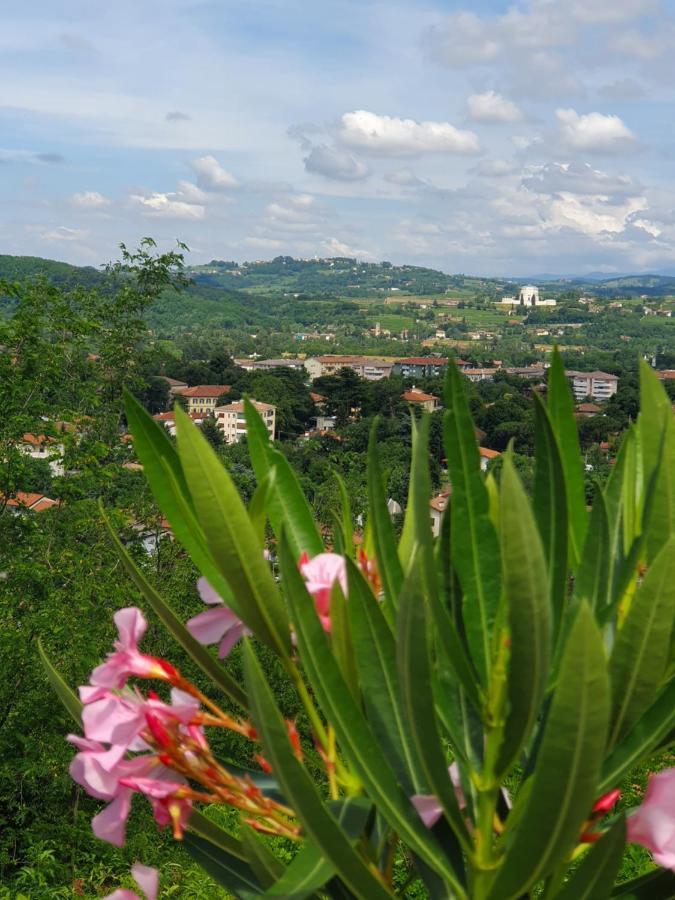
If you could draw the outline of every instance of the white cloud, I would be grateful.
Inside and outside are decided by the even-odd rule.
[[[568,148],[581,151],[614,153],[629,149],[635,145],[635,136],[620,118],[615,115],[606,115],[596,112],[580,115],[573,109],[557,109],[556,114],[560,127],[561,139]]]
[[[89,233],[86,229],[71,228],[66,226],[59,226],[41,233],[40,236],[44,241],[60,241],[71,242],[80,241],[87,237]]]
[[[480,162],[473,171],[477,174],[484,177],[499,178],[515,174],[518,170],[518,166],[512,161],[501,159],[485,159]]]
[[[237,187],[239,183],[235,176],[227,170],[223,169],[215,157],[211,155],[208,155],[194,159],[190,164],[193,170],[198,176],[199,184],[207,190],[222,190]]]
[[[522,111],[517,105],[493,90],[478,94],[474,94],[468,97],[466,103],[467,116],[474,121],[486,124],[503,124],[519,122],[523,117]]]
[[[244,243],[249,246],[259,249],[266,250],[280,250],[284,248],[284,243],[277,239],[265,238],[250,236],[245,239]]]
[[[175,198],[179,195],[172,193],[165,193],[155,192],[148,195],[138,194],[130,194],[130,202],[141,209],[146,216],[190,220],[203,219],[205,214],[205,207],[202,205],[189,203]]]
[[[318,224],[326,217],[319,208],[314,197],[308,193],[286,197],[268,204],[265,211],[266,215],[265,221],[266,225],[277,231],[310,231],[317,228]]]
[[[321,175],[328,178],[346,181],[352,181],[364,178],[369,174],[368,167],[346,150],[323,144],[313,146],[308,155],[304,159],[305,168],[308,172]]]
[[[186,203],[202,204],[209,201],[209,195],[195,184],[185,180],[178,181],[178,191],[175,198]]]
[[[582,23],[597,24],[608,24],[621,22],[640,17],[652,11],[656,6],[655,0],[574,0],[570,5],[570,11],[575,18]]]
[[[335,237],[324,239],[323,244],[324,252],[329,256],[337,256],[355,258],[366,261],[371,261],[375,259],[372,253],[366,250],[354,247]]]
[[[72,195],[70,199],[70,204],[78,208],[93,210],[103,208],[111,204],[111,200],[100,193],[95,191],[84,191]]]
[[[342,115],[339,139],[347,145],[373,154],[385,156],[414,156],[432,153],[474,154],[481,151],[477,135],[470,131],[463,131],[446,122],[426,121],[422,122],[376,114],[362,109]]]

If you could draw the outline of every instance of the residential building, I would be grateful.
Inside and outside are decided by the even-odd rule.
[[[439,408],[440,404],[439,398],[435,395],[429,394],[417,389],[413,386],[410,390],[406,391],[402,394],[402,399],[405,401],[430,412],[432,412]]]
[[[438,537],[440,533],[442,517],[448,505],[451,491],[447,490],[438,494],[429,501],[431,523],[432,533],[434,537]]]
[[[498,370],[494,368],[463,368],[463,373],[468,380],[472,382],[491,381],[493,380],[495,374]]]
[[[58,501],[52,499],[40,493],[27,492],[17,491],[13,496],[6,500],[6,506],[12,512],[16,514],[24,512],[42,512],[53,507],[58,505]]]
[[[535,366],[517,367],[507,367],[503,369],[506,374],[529,379],[544,378],[546,369],[543,365],[533,365]]]
[[[617,376],[600,371],[588,372],[567,371],[566,375],[570,380],[575,400],[581,401],[590,396],[596,401],[601,402],[616,394],[618,383]]]
[[[405,378],[415,378],[436,377],[443,374],[448,363],[448,359],[444,357],[430,357],[405,358],[396,360],[393,365],[393,374],[402,376]]]
[[[177,391],[177,395],[185,398],[187,403],[187,409],[188,413],[210,414],[214,413],[219,398],[230,392],[230,387],[226,385],[199,385],[192,387]]]
[[[602,407],[596,403],[592,402],[585,402],[578,404],[575,408],[575,413],[577,417],[588,418],[592,417],[601,413]]]
[[[370,380],[378,380],[391,376],[394,362],[380,358],[365,356],[333,355],[325,355],[314,357],[310,357],[303,362],[311,381],[319,377],[337,374],[344,367],[352,370],[360,377]]]
[[[154,415],[153,418],[161,424],[162,424],[172,437],[175,437],[176,433],[175,413],[172,410]],[[202,413],[189,413],[191,420],[197,425],[201,425],[207,415]]]
[[[55,438],[42,434],[24,433],[18,447],[23,454],[37,460],[43,460],[48,462],[52,477],[59,477],[64,475],[65,471],[63,465],[64,445]]]
[[[479,446],[480,465],[481,471],[485,472],[487,469],[490,462],[502,455],[500,452],[485,447]]]
[[[172,399],[176,394],[188,389],[189,385],[183,381],[166,376],[160,374],[159,378],[168,383],[169,387],[169,394]]]
[[[303,342],[313,340],[317,341],[322,340],[329,342],[335,340],[335,333],[327,333],[311,332],[309,333],[296,333],[294,336],[295,340]]]
[[[518,297],[508,296],[501,298],[500,303],[513,306],[519,306],[527,308],[545,306],[556,306],[556,299],[541,299],[540,294],[539,287],[532,285],[524,285],[519,292]]]
[[[268,359],[251,361],[251,370],[269,370],[277,368],[287,368],[301,370],[304,368],[304,359],[294,358],[279,358],[277,359]]]
[[[217,426],[221,431],[227,444],[233,444],[240,441],[247,431],[243,401],[236,401],[216,408],[214,413]],[[251,400],[252,404],[260,415],[272,440],[275,437],[276,406]]]
[[[660,370],[656,371],[657,377],[661,380],[675,380],[675,370],[671,369],[669,370]]]

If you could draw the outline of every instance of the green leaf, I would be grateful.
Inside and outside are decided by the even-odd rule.
[[[580,559],[588,525],[585,500],[584,477],[571,389],[567,381],[561,356],[556,348],[553,354],[548,374],[548,410],[552,426],[558,443],[565,480],[569,529],[570,562],[575,570]]]
[[[595,495],[583,552],[574,587],[575,594],[579,599],[584,598],[596,612],[603,612],[611,601],[612,577],[611,579],[609,548],[610,538],[608,517],[604,497],[601,490],[597,490]]]
[[[81,723],[81,714],[83,705],[75,693],[67,684],[53,665],[47,655],[40,639],[37,642],[39,656],[49,681],[56,694],[66,710],[80,727]]]
[[[463,593],[463,617],[469,649],[481,683],[486,686],[491,662],[491,635],[501,591],[499,545],[495,528],[490,517],[489,497],[480,470],[480,461],[472,420],[460,375],[454,364],[448,364],[445,386],[445,398],[448,409],[444,419],[444,440],[452,486],[451,511],[452,562],[460,581]]]
[[[354,557],[354,531],[352,521],[351,505],[347,489],[344,480],[336,469],[332,474],[337,483],[340,497],[340,512],[344,551],[344,555]]]
[[[592,846],[578,867],[557,895],[557,900],[605,900],[610,896],[614,882],[620,867],[626,838],[626,828],[625,817],[621,815],[599,841]]]
[[[616,887],[610,897],[615,898],[623,898],[623,900],[672,900],[675,896],[675,875],[671,870],[655,869],[647,874]]]
[[[242,843],[198,810],[193,807],[188,822],[188,830],[193,832],[225,852],[244,862],[248,860]]]
[[[331,593],[330,606],[331,632],[331,644],[333,653],[345,680],[353,696],[358,699],[361,694],[359,686],[355,655],[348,613],[348,604],[337,581],[333,586]]]
[[[386,503],[386,499],[381,476],[381,468],[377,450],[377,419],[371,429],[369,438],[367,472],[369,507],[369,525],[371,529],[378,569],[384,590],[385,602],[389,608],[395,609],[403,578],[401,565],[396,546],[395,533]]]
[[[373,734],[405,790],[411,795],[422,788],[421,777],[410,751],[408,734],[404,725],[400,701],[398,674],[396,666],[396,646],[394,636],[380,606],[360,573],[353,564],[348,563],[349,600],[347,604],[352,632],[359,681],[368,722]]]
[[[311,557],[324,551],[323,543],[311,510],[302,491],[297,477],[285,456],[270,445],[268,432],[260,416],[249,400],[245,400],[245,411],[250,455],[256,477],[259,483],[263,480],[270,470],[274,469],[275,475],[268,501],[267,513],[274,532],[279,539],[283,528],[298,560],[304,551]]]
[[[408,497],[399,547],[399,554],[404,571],[410,564],[417,546],[431,546],[432,538],[429,509],[431,494],[428,447],[430,419],[429,414],[423,413],[419,421],[411,416],[412,448],[412,455]]]
[[[640,374],[640,387],[641,407],[638,422],[641,439],[645,485],[656,468],[656,486],[646,539],[647,559],[651,562],[671,535],[675,533],[675,421],[672,411],[672,403],[659,379],[645,361],[641,359]]]
[[[509,708],[503,738],[495,768],[496,777],[507,772],[517,758],[535,723],[545,694],[550,665],[552,619],[548,577],[542,544],[530,504],[508,453],[502,470],[500,505],[500,535],[502,554],[502,584],[507,607],[507,616],[510,635],[510,657],[508,667],[507,691]]]
[[[266,526],[268,518],[267,509],[274,479],[274,471],[270,470],[266,476],[258,483],[249,503],[248,512],[252,526],[257,535],[260,548],[264,550],[265,546],[266,530]]]
[[[577,842],[581,827],[589,812],[597,795],[597,783],[606,741],[609,713],[609,685],[602,638],[588,604],[582,603],[568,637],[561,661],[559,676],[537,757],[531,785],[522,802],[517,800],[513,812],[517,826],[506,833],[508,846],[505,859],[489,894],[490,900],[508,900],[519,897],[563,860]]]
[[[131,394],[125,393],[125,411],[134,442],[134,449],[144,468],[144,474],[160,508],[170,524],[175,537],[187,550],[196,566],[229,606],[231,599],[229,587],[212,560],[202,529],[195,513],[194,507],[176,449],[163,426],[154,420]]]
[[[650,757],[675,726],[675,677],[661,690],[652,704],[621,740],[616,744],[603,764],[602,779],[599,789],[600,794],[604,793],[620,784],[621,780],[636,766]]]
[[[349,691],[331,653],[327,638],[315,610],[314,601],[307,591],[295,566],[282,544],[281,553],[282,573],[296,631],[300,654],[308,678],[326,718],[334,728],[342,751],[354,772],[362,782],[368,795],[401,839],[432,868],[457,887],[459,897],[464,896],[446,855],[424,827],[409,799],[403,792],[392,769],[374,736],[362,712]]]
[[[277,880],[283,876],[286,867],[272,852],[263,841],[259,833],[243,821],[240,826],[241,841],[245,851],[248,862],[254,874],[264,889],[270,888]]]
[[[268,684],[248,640],[244,647],[244,664],[247,689],[250,697],[253,720],[261,735],[264,752],[290,804],[301,822],[308,838],[316,844],[334,867],[336,872],[356,897],[362,900],[391,900],[392,894],[379,880],[352,846],[348,837],[324,803],[312,779],[293,753],[284,721],[277,707]]]
[[[259,548],[256,534],[240,497],[229,475],[218,460],[212,448],[188,416],[182,410],[176,409],[176,421],[179,452],[183,468],[214,562],[229,585],[236,600],[235,611],[258,638],[273,647],[283,658],[287,658],[290,650],[290,636],[284,607],[275,582]]]
[[[535,461],[534,510],[546,557],[554,636],[557,636],[562,618],[567,582],[568,542],[568,518],[565,479],[560,452],[547,410],[539,396],[535,393]]]
[[[616,635],[609,666],[612,687],[613,707],[610,734],[610,746],[625,735],[650,704],[665,674],[675,613],[675,535],[673,535],[652,563],[642,584],[636,592],[624,621]]]
[[[472,846],[448,770],[448,761],[444,753],[437,723],[432,686],[432,665],[431,646],[428,635],[427,606],[422,589],[422,580],[419,565],[414,561],[401,593],[398,627],[398,667],[402,702],[406,724],[416,758],[415,763],[423,773],[427,788],[425,792],[435,794],[442,806],[445,817],[466,853],[471,852]],[[463,880],[463,872],[456,872],[458,879]]]
[[[109,534],[124,567],[129,576],[167,630],[193,661],[212,682],[243,708],[246,708],[246,697],[240,686],[214,658],[191,634],[160,595],[148,581],[121,543],[101,504],[100,511]]]
[[[189,831],[184,834],[182,843],[185,849],[201,868],[219,884],[235,892],[251,891],[257,894],[261,892],[261,887],[248,863],[244,862],[196,834]]]

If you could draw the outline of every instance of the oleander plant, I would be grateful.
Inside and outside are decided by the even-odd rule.
[[[48,677],[78,724],[71,774],[102,806],[91,824],[97,837],[122,846],[133,796],[144,795],[160,828],[167,826],[211,877],[235,897],[390,899],[394,897],[512,900],[519,898],[663,898],[675,896],[675,769],[663,768],[651,777],[641,805],[616,812],[622,784],[636,767],[663,757],[675,744],[675,424],[670,401],[652,370],[642,363],[639,416],[624,435],[609,477],[588,508],[572,398],[559,354],[553,354],[545,403],[535,393],[536,455],[532,496],[526,495],[509,450],[496,477],[483,473],[461,374],[450,364],[445,387],[444,437],[451,491],[438,536],[432,535],[427,417],[413,418],[410,487],[400,538],[387,510],[386,475],[378,462],[377,427],[372,430],[368,454],[369,513],[362,534],[355,535],[348,493],[342,483],[331,536],[321,534],[292,469],[250,404],[246,408],[248,447],[258,486],[247,509],[210,445],[183,411],[176,409],[176,442],[128,396],[127,415],[136,451],[159,506],[200,573],[201,612],[182,623],[110,530],[128,574],[144,597],[154,627],[166,628],[202,671],[196,684],[167,660],[150,656],[138,648],[148,623],[139,608],[118,610],[115,648],[75,695],[43,655]],[[648,848],[655,866],[635,880],[616,884],[628,843]],[[226,731],[249,747],[249,766],[224,757],[215,745]],[[132,871],[146,898],[156,897],[161,874],[138,863]],[[290,720],[277,698],[280,679],[291,688],[300,713]],[[138,896],[119,888],[114,900]]]

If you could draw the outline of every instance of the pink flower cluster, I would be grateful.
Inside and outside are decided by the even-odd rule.
[[[651,852],[655,861],[659,866],[675,871],[675,768],[670,768],[651,776],[642,805],[627,817],[627,832],[629,842],[641,844]]]
[[[79,751],[70,765],[70,774],[91,796],[108,801],[108,805],[93,818],[92,827],[96,836],[117,846],[124,845],[126,824],[134,791],[142,793],[150,800],[157,823],[162,826],[172,823],[175,836],[179,837],[189,817],[192,802],[189,796],[192,792],[183,776],[167,767],[148,741],[159,733],[166,734],[176,729],[190,729],[200,706],[198,700],[174,687],[171,692],[171,704],[165,703],[155,695],[145,698],[138,692],[125,687],[129,676],[152,677],[167,681],[177,675],[176,670],[163,661],[142,654],[136,646],[148,627],[139,609],[128,608],[117,611],[115,618],[119,636],[113,653],[93,671],[89,685],[80,688],[80,697],[85,705],[82,715],[85,736],[69,735],[68,739]],[[138,755],[129,757],[129,751],[138,751]]]
[[[146,900],[156,900],[159,887],[159,876],[156,869],[137,863],[132,866],[131,871],[132,875],[138,886],[142,891],[145,896]],[[103,900],[142,900],[137,893],[128,889],[121,888],[116,890],[111,894],[107,895]]]

